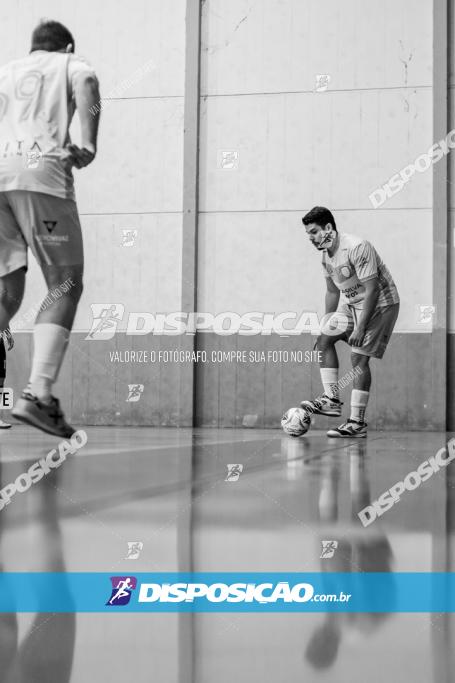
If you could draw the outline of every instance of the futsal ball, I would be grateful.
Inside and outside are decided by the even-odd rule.
[[[298,407],[294,407],[286,411],[281,420],[281,426],[286,434],[293,437],[299,437],[305,434],[309,428],[312,421],[308,412],[302,408]]]

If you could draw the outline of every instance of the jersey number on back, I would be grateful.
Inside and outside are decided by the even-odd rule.
[[[38,102],[42,87],[44,78],[42,73],[38,71],[29,71],[19,78],[15,87],[15,99],[24,101],[24,105],[19,118],[20,122],[26,120],[30,115],[34,106]],[[8,95],[4,93],[0,93],[0,122],[6,114],[8,109],[9,100]]]

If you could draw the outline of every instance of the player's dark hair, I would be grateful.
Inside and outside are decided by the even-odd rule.
[[[307,225],[314,223],[320,227],[324,227],[327,223],[331,223],[332,227],[336,233],[337,231],[335,220],[330,210],[324,207],[315,206],[302,218],[302,224]]]
[[[34,30],[32,34],[32,39],[31,52],[38,50],[43,50],[52,52],[64,49],[71,43],[73,47],[72,50],[74,53],[74,39],[70,31],[62,24],[56,21],[48,20],[42,20],[38,26]]]

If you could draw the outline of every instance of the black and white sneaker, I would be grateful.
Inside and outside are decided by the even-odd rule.
[[[331,429],[327,431],[327,436],[334,438],[365,438],[367,435],[367,424],[364,422],[359,422],[355,420],[349,419],[346,422],[335,429]]]
[[[324,395],[313,400],[303,400],[300,405],[310,413],[336,417],[341,417],[341,412],[342,402],[337,399],[331,398],[324,394]]]
[[[13,417],[24,423],[35,427],[47,433],[64,438],[69,438],[77,431],[65,421],[63,413],[60,408],[58,398],[52,397],[49,403],[40,401],[37,396],[25,389],[17,402],[12,412]]]

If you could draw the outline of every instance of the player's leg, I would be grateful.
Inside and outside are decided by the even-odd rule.
[[[11,193],[15,212],[27,242],[40,266],[48,288],[34,326],[34,347],[29,384],[14,408],[13,415],[18,419],[53,434],[67,438],[75,431],[66,423],[58,401],[52,394],[52,386],[56,382],[68,343],[77,307],[82,291],[83,261],[82,234],[75,202],[40,193],[15,191]]]
[[[19,309],[23,298],[25,282],[25,276],[27,265],[27,245],[10,203],[8,192],[0,192],[0,331],[5,330],[9,325],[11,319]]]
[[[371,375],[369,366],[370,356],[352,351],[351,358],[354,376],[354,387],[351,393],[351,411],[350,416],[346,423],[342,424],[338,428],[329,430],[326,434],[331,437],[360,438],[365,438],[367,434],[367,426],[364,419],[369,397],[369,391],[371,383]]]
[[[50,402],[52,395],[52,386],[56,382],[67,347],[83,285],[83,265],[59,266],[43,264],[41,268],[48,288],[47,294],[35,321],[34,330],[34,352],[28,389],[43,402]]]
[[[23,297],[25,285],[25,277],[26,269],[23,267],[0,277],[0,331],[5,330],[9,325],[10,321],[17,312],[21,304]],[[2,248],[1,234],[0,234],[0,263],[2,260],[1,256]],[[0,216],[0,233],[1,233],[1,214]]]
[[[354,373],[353,389],[351,393],[351,410],[350,419],[362,424],[365,422],[364,418],[369,398],[369,394],[371,383],[371,375],[369,363],[371,361],[369,356],[352,352],[351,356],[351,360]]]
[[[8,199],[8,193],[0,192],[0,332],[8,328],[10,321],[18,310],[22,301],[24,292],[26,267],[27,263],[27,246]],[[0,336],[0,394],[4,387],[6,372],[6,354],[4,340]],[[0,429],[10,428],[11,424],[0,419]]]
[[[320,353],[320,375],[324,391],[323,395],[311,400],[305,400],[301,402],[301,407],[312,413],[340,417],[342,404],[339,397],[339,386],[338,381],[339,363],[335,344],[341,340],[347,341],[347,336],[353,328],[354,322],[352,314],[348,307],[342,307],[334,315],[335,324],[331,325],[331,319],[325,322],[322,328],[322,332],[317,341],[317,349]],[[340,318],[338,314],[345,316],[344,324],[340,326],[339,322]]]
[[[351,414],[347,422],[334,429],[327,432],[328,436],[338,438],[365,438],[367,434],[367,425],[365,421],[365,413],[367,408],[371,384],[370,357],[381,359],[389,342],[399,311],[399,303],[384,309],[378,309],[373,315],[368,325],[361,347],[356,348],[351,355],[354,377],[354,387],[351,393]]]

